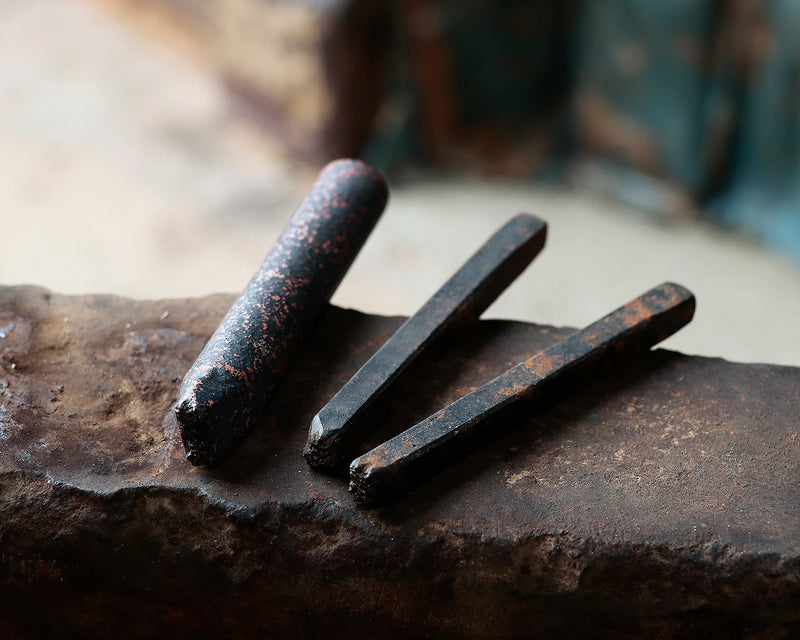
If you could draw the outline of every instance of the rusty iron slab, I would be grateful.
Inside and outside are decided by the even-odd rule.
[[[312,419],[304,455],[312,468],[334,470],[349,463],[358,454],[358,447],[387,408],[392,395],[396,396],[404,386],[404,393],[413,393],[413,382],[419,380],[445,345],[458,338],[528,265],[544,246],[547,227],[545,221],[528,214],[518,214],[498,229],[436,293],[407,321],[397,330]]]
[[[499,424],[521,422],[519,415],[509,417],[536,402],[550,401],[554,396],[563,396],[580,388],[577,384],[590,372],[615,359],[636,357],[687,324],[694,314],[695,299],[692,293],[678,285],[666,283],[652,289],[580,331],[536,354],[354,460],[350,466],[350,489],[358,503],[367,506],[378,506],[459,460],[488,440],[502,433]]]
[[[192,464],[216,466],[245,438],[265,407],[269,397],[301,350],[304,341],[363,245],[383,211],[388,197],[388,188],[384,179],[375,169],[357,160],[338,160],[325,167],[290,221],[244,290],[239,296],[184,377],[175,409],[187,457]]]
[[[218,468],[193,467],[184,457],[172,408],[184,373],[232,303],[232,295],[188,300],[136,301],[107,296],[67,297],[30,287],[0,287],[0,615],[4,638],[87,637],[356,637],[368,631],[389,638],[417,637],[456,638],[714,637],[791,638],[800,630],[800,368],[741,364],[656,350],[632,364],[610,371],[385,508],[360,512],[348,493],[346,480],[314,473],[301,457],[309,422],[316,412],[403,322],[330,307],[248,438]],[[517,362],[571,334],[572,330],[501,321],[480,321],[431,369],[424,389],[398,404],[370,447],[485,383]]]

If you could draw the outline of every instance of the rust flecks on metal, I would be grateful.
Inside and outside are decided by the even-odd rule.
[[[222,462],[247,434],[263,410],[270,395],[300,351],[302,344],[382,213],[388,197],[388,188],[383,178],[376,170],[357,160],[338,160],[327,165],[248,285],[235,302],[184,378],[175,411],[187,457],[192,464],[214,466]]]
[[[313,418],[304,455],[312,467],[331,470],[347,464],[357,453],[356,449],[370,431],[387,394],[401,382],[418,374],[428,360],[422,356],[478,320],[480,315],[528,265],[544,246],[546,235],[546,223],[532,215],[518,214],[504,225],[373,355]]]
[[[428,477],[471,450],[475,443],[489,436],[494,420],[546,393],[551,394],[561,391],[564,382],[586,372],[612,357],[620,356],[653,346],[687,324],[694,314],[695,297],[682,286],[666,283],[651,290],[589,326],[512,368],[473,392],[464,396],[440,411],[353,461],[350,467],[350,488],[357,502],[366,506],[376,506]]]

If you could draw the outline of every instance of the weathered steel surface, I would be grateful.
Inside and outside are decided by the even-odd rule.
[[[800,631],[800,427],[800,368],[734,364],[658,350],[604,375],[382,510],[359,511],[342,481],[313,472],[301,456],[311,417],[403,322],[330,308],[247,441],[213,471],[186,462],[171,409],[183,374],[231,304],[234,297],[146,302],[103,296],[65,297],[30,288],[0,288],[0,451],[0,625],[4,639],[66,637],[359,637],[368,632],[384,637],[513,638],[659,637],[792,638]],[[511,322],[481,321],[426,374],[426,385],[395,408],[382,430],[393,434],[485,383],[515,363],[569,335],[572,331]]]
[[[422,376],[431,361],[431,351],[451,340],[478,319],[480,315],[528,265],[544,246],[547,223],[529,214],[519,214],[504,225],[371,357],[319,412],[312,421],[304,454],[309,464],[318,469],[333,469],[348,464],[358,453],[357,448],[386,408],[386,400],[405,379]]]
[[[383,211],[388,195],[386,183],[379,173],[364,163],[354,160],[339,160],[325,167],[303,202],[245,289],[237,299],[184,378],[175,409],[187,457],[192,464],[214,466],[222,462],[247,434],[260,415],[270,395],[297,356],[303,343]]]
[[[350,488],[358,503],[369,506],[380,504],[433,475],[464,456],[498,430],[498,422],[530,402],[574,391],[576,378],[613,357],[636,354],[656,344],[687,324],[692,318],[695,307],[694,295],[682,287],[667,282],[649,291],[587,327],[517,365],[353,461],[350,467]]]

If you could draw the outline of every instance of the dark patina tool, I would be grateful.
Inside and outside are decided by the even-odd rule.
[[[175,410],[187,456],[192,465],[218,465],[247,434],[265,406],[269,396],[297,355],[305,338],[326,305],[383,211],[388,197],[387,184],[376,170],[357,160],[340,160],[327,165],[248,285],[235,302],[184,378]]]
[[[558,392],[564,383],[610,359],[650,348],[691,321],[695,306],[694,296],[682,286],[666,283],[651,290],[589,326],[512,368],[481,387],[353,461],[350,467],[350,488],[357,502],[366,506],[375,506],[429,477],[467,453],[498,429],[496,419],[505,417],[513,409]]]
[[[312,467],[331,470],[347,464],[357,453],[357,448],[369,433],[382,407],[381,400],[404,380],[417,375],[430,359],[421,357],[477,320],[481,314],[525,268],[544,246],[547,223],[531,215],[519,214],[504,225],[407,321],[389,339],[352,377],[312,420],[304,456]]]

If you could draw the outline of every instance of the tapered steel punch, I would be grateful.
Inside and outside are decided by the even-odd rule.
[[[614,358],[624,357],[649,348],[671,335],[690,321],[696,307],[692,293],[677,284],[666,283],[652,289],[591,325],[521,363],[407,430],[354,460],[350,466],[350,489],[357,503],[366,506],[377,506],[428,478],[467,454],[494,434],[490,431],[513,410],[559,390],[564,384]]]

